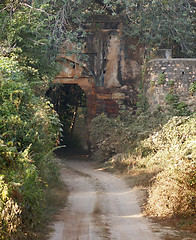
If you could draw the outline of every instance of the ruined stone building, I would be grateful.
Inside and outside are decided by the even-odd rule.
[[[77,84],[85,91],[87,98],[88,117],[89,121],[98,114],[105,112],[110,116],[117,115],[121,105],[126,104],[133,108],[136,106],[138,91],[138,86],[141,80],[144,82],[144,91],[152,111],[156,109],[158,105],[165,106],[165,95],[172,87],[180,97],[181,100],[189,104],[192,110],[195,110],[196,94],[189,91],[191,84],[195,84],[196,78],[196,59],[173,59],[171,52],[167,50],[159,51],[158,55],[153,57],[145,66],[146,73],[142,80],[142,69],[144,62],[144,58],[145,50],[143,46],[139,44],[137,40],[134,40],[122,34],[122,22],[120,18],[104,15],[94,17],[94,19],[89,20],[90,26],[84,46],[84,52],[88,57],[88,63],[86,64],[79,62],[75,55],[68,56],[63,51],[59,56],[62,60],[62,70],[55,79],[55,83],[72,84]],[[165,80],[160,82],[161,77]],[[71,47],[67,44],[67,48]]]
[[[80,64],[74,55],[70,56],[66,56],[66,53],[62,53],[59,57],[66,60],[66,64],[62,62],[63,69],[55,80],[56,83],[72,84],[78,84],[85,92],[87,96],[87,101],[89,117],[91,118],[105,111],[109,116],[116,115],[119,110],[119,105],[126,101],[134,107],[136,99],[136,86],[141,77],[141,67],[143,63],[144,49],[136,42],[122,36],[121,25],[121,20],[107,15],[105,16],[96,16],[96,18],[91,20],[91,27],[87,36],[85,45],[84,46],[84,52],[88,57],[88,64]],[[131,47],[130,42],[136,46],[133,51]]]

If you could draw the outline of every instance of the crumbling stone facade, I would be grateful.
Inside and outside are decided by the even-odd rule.
[[[141,78],[141,70],[143,62],[144,48],[135,40],[123,37],[121,29],[122,27],[122,20],[111,16],[96,16],[88,21],[88,32],[84,46],[84,52],[88,57],[88,64],[83,64],[79,63],[75,55],[67,56],[66,52],[62,52],[58,57],[67,61],[62,61],[63,69],[55,79],[54,83],[74,84],[78,84],[85,92],[87,96],[88,119],[91,119],[100,113],[104,112],[111,116],[117,115],[121,104],[128,101],[129,105],[135,106],[136,102],[136,86]],[[135,46],[134,51],[131,47],[132,43]],[[70,50],[71,46],[68,44],[66,47]]]

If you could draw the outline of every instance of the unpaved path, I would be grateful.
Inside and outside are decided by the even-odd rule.
[[[49,239],[52,240],[102,240],[106,239],[117,240],[158,240],[159,238],[152,232],[146,219],[142,215],[140,211],[135,192],[127,186],[123,179],[98,169],[91,163],[85,159],[68,159],[61,163],[61,175],[69,189],[70,193],[68,199],[68,206],[62,211],[54,225],[54,230]]]

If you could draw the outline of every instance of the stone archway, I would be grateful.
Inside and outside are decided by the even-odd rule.
[[[95,90],[95,82],[93,77],[89,74],[87,69],[79,64],[74,56],[68,57],[67,58],[66,54],[62,54],[58,57],[60,57],[61,61],[60,61],[62,68],[61,72],[56,76],[54,81],[52,82],[57,84],[59,84],[57,83],[71,85],[69,84],[77,85],[85,92],[87,101],[87,117],[86,121],[87,135],[87,139],[86,140],[88,148],[90,151],[89,132],[89,125],[92,119],[96,116],[97,109],[97,104]]]
[[[62,68],[61,72],[56,76],[54,81],[52,82],[54,83],[69,84],[76,84],[80,86],[81,88],[85,93],[87,97],[87,123],[90,123],[91,119],[96,116],[96,104],[95,87],[94,78],[88,74],[88,73],[87,69],[83,66],[80,65],[76,60],[69,58],[64,54],[61,54],[60,57],[62,60],[61,62]]]

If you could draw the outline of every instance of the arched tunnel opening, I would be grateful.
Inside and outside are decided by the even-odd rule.
[[[85,93],[78,84],[55,84],[50,87],[46,94],[50,99],[54,106],[54,108],[59,115],[60,120],[62,124],[62,135],[60,141],[60,145],[66,145],[66,150],[71,151],[88,151],[87,142],[88,137],[87,132],[87,98]]]

